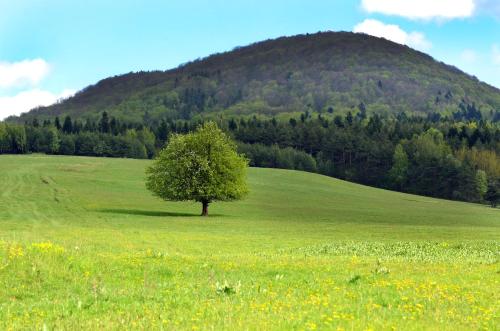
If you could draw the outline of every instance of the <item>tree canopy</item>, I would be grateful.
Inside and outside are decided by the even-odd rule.
[[[248,164],[248,160],[236,152],[236,144],[220,130],[214,122],[207,122],[197,128],[195,132],[184,134],[174,134],[170,136],[167,146],[162,150],[147,171],[147,179],[146,186],[155,195],[165,200],[174,201],[181,201],[192,200],[202,203],[202,216],[208,215],[208,204],[217,201],[229,201],[241,199],[248,191],[246,180],[246,171]]]
[[[308,111],[312,113],[345,115],[350,111],[361,119],[370,114],[394,114],[404,111],[410,113],[427,114],[432,112],[461,119],[500,119],[500,91],[453,67],[437,61],[429,56],[402,45],[381,38],[346,32],[326,32],[314,34],[300,35],[264,41],[191,62],[169,71],[137,72],[105,79],[78,92],[75,96],[56,104],[29,112],[11,120],[20,123],[59,115],[62,120],[66,114],[78,119],[98,119],[102,111],[121,120],[146,122],[165,118],[174,120],[187,119],[224,114],[234,116],[260,114],[271,116]],[[102,122],[104,133],[110,123]]]

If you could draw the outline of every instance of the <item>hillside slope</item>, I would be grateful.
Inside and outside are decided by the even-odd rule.
[[[249,172],[250,195],[244,201],[212,204],[210,217],[199,217],[200,205],[192,203],[166,203],[155,198],[144,188],[144,169],[150,161],[81,157],[1,155],[0,161],[0,330],[58,329],[105,330],[142,329],[147,330],[265,330],[345,329],[458,330],[496,329],[499,294],[498,278],[500,237],[499,210],[484,206],[415,196],[366,187],[314,174],[294,171],[251,168]]]
[[[313,112],[338,113],[355,112],[364,105],[368,112],[394,113],[403,111],[421,113],[433,111],[448,114],[473,104],[488,116],[500,108],[500,90],[481,82],[453,67],[436,61],[428,55],[386,40],[366,35],[343,32],[325,32],[268,40],[185,64],[173,70],[165,71],[131,73],[106,79],[84,89],[71,98],[53,106],[41,108],[11,120],[21,121],[67,114],[75,118],[97,118],[100,112],[105,111],[119,118],[139,122],[163,118],[186,119],[210,113],[224,113],[232,116],[261,114],[272,115],[308,111]]]
[[[144,183],[144,168],[151,161],[82,157],[43,156],[5,156],[0,156],[0,181],[4,183],[0,198],[4,207],[0,212],[0,220],[4,226],[22,224],[29,232],[30,228],[61,226],[82,226],[89,223],[93,226],[167,228],[174,232],[208,231],[215,235],[221,235],[230,230],[235,236],[257,233],[261,235],[272,233],[286,235],[291,238],[346,239],[448,239],[459,240],[468,238],[481,239],[493,239],[499,232],[498,218],[500,211],[486,206],[429,198],[372,188],[315,174],[287,170],[251,168],[249,173],[250,195],[244,201],[227,203],[214,203],[210,207],[212,229],[207,229],[202,223],[200,229],[199,204],[190,202],[180,203],[164,202],[154,197],[146,189]]]

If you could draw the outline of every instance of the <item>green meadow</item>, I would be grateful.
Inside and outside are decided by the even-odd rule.
[[[159,330],[447,330],[496,329],[500,324],[499,308],[500,296],[500,210],[481,205],[435,199],[376,189],[315,174],[286,170],[250,168],[248,176],[250,195],[243,201],[211,204],[208,218],[199,217],[201,204],[164,202],[154,197],[146,190],[144,169],[150,161],[137,160],[35,155],[29,156],[0,156],[0,330],[120,330],[124,329]]]

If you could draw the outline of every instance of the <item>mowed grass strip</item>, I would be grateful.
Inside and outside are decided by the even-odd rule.
[[[144,169],[149,161],[36,155],[28,156],[5,156],[0,157],[0,329],[211,329],[389,329],[494,329],[498,323],[500,210],[484,206],[397,193],[358,185],[314,174],[277,169],[249,169],[250,196],[241,202],[211,204],[207,219],[197,216],[201,211],[200,204],[163,202],[151,196],[144,186]]]

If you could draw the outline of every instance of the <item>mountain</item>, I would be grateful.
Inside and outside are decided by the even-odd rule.
[[[105,79],[96,84],[85,88],[72,97],[52,106],[39,108],[10,120],[20,122],[57,116],[70,115],[74,118],[97,118],[102,111],[106,111],[111,115],[124,120],[141,122],[163,118],[184,119],[221,114],[232,116],[261,114],[271,116],[291,116],[306,111],[313,113],[340,114],[362,110],[390,114],[403,112],[424,114],[434,112],[446,115],[473,107],[489,118],[500,109],[500,90],[478,80],[454,67],[435,60],[430,56],[407,47],[381,38],[346,32],[322,32],[269,40],[234,49],[228,52],[217,54],[182,65],[172,70],[130,73]]]

